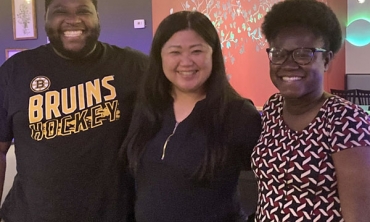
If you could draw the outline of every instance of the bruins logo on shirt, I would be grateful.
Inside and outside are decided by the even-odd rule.
[[[49,88],[51,84],[50,79],[44,76],[37,76],[31,81],[30,86],[31,90],[35,92],[43,92],[49,89]]]

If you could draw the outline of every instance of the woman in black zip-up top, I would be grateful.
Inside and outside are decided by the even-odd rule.
[[[152,44],[148,73],[145,77],[127,138],[122,147],[123,159],[127,159],[126,165],[133,173],[136,183],[135,217],[137,222],[204,222],[239,221],[241,217],[239,204],[235,198],[239,173],[243,169],[250,169],[250,155],[261,132],[261,121],[259,113],[250,100],[243,98],[232,88],[227,79],[219,37],[211,21],[202,13],[194,11],[182,11],[170,15],[161,22],[155,34]]]

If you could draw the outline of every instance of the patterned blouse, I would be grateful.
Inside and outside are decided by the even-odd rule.
[[[263,131],[252,155],[252,164],[253,170],[258,180],[259,195],[256,216],[256,221],[261,222],[273,221],[277,222],[316,221],[335,222],[344,221],[341,212],[340,202],[337,187],[336,173],[331,154],[346,149],[362,146],[370,146],[370,120],[366,112],[354,104],[336,96],[332,96],[326,100],[314,120],[302,131],[294,131],[285,124],[282,116],[283,98],[280,94],[275,94],[265,104],[263,112]]]

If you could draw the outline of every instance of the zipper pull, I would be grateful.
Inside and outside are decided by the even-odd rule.
[[[177,127],[179,124],[177,121],[176,123],[172,133],[169,135],[165,142],[162,151],[163,149],[161,159],[162,160],[164,159],[167,146],[167,145],[170,140],[170,139],[174,134],[177,128]]]

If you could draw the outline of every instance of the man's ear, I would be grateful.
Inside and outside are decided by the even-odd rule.
[[[329,51],[325,53],[324,64],[324,68],[325,72],[329,69],[332,59],[333,61],[334,53],[331,51]]]

